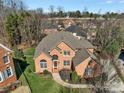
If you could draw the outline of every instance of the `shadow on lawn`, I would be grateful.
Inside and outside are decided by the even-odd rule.
[[[25,70],[29,64],[28,65],[27,61],[22,60],[14,58],[13,60],[14,62],[16,72],[17,78],[18,80],[19,78]]]

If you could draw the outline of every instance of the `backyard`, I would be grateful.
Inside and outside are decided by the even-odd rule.
[[[33,48],[29,48],[24,50],[24,54],[26,57],[26,61],[22,62],[24,61],[20,61],[19,63],[23,73],[22,73],[20,77],[19,75],[19,79],[22,83],[22,85],[26,86],[28,85],[32,92],[33,93],[79,93],[77,92],[81,93],[79,92],[84,93],[90,93],[92,92],[88,89],[69,89],[62,86],[55,82],[52,78],[52,77],[45,78],[47,77],[39,75],[35,73],[33,72],[35,72],[34,69],[35,68],[34,65],[33,56],[35,49]]]

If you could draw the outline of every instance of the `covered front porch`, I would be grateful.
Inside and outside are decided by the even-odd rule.
[[[58,57],[58,55],[53,55],[52,58],[52,72],[54,73],[58,73],[59,71],[59,62],[60,64]]]

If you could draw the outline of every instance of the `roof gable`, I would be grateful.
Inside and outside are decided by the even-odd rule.
[[[52,48],[51,48],[50,52],[51,51],[54,49],[56,49],[60,51],[61,50],[58,46],[62,43],[63,43],[73,50],[74,50],[76,49],[66,43],[65,41],[60,41],[57,45]]]
[[[2,44],[0,44],[0,48],[1,47],[6,50],[10,52],[12,52],[12,50],[11,50]]]
[[[86,59],[90,57],[90,56],[87,50],[86,49],[82,49],[77,51],[75,57],[71,60],[73,60],[74,66],[76,66],[82,62]]]
[[[94,46],[86,40],[83,38],[79,40],[78,38],[74,36],[70,33],[69,32],[65,32],[61,31],[63,32],[56,32],[52,33],[47,36],[40,42],[36,48],[35,54],[34,57],[35,58],[40,55],[40,53],[44,52],[43,51],[48,54],[49,54],[49,51],[54,48],[60,43],[63,41],[65,43],[69,46],[74,50],[79,49],[77,48],[82,48],[80,49],[85,48],[94,48]]]

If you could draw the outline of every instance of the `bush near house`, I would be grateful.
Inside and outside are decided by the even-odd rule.
[[[44,75],[48,75],[51,74],[48,70],[44,70],[43,73]]]
[[[26,60],[26,56],[25,58],[23,51],[21,49],[15,48],[14,50],[14,54],[15,58],[22,60]]]
[[[79,83],[80,79],[79,76],[78,76],[76,71],[74,71],[71,73],[71,77],[72,83]]]
[[[71,82],[71,77],[70,76],[72,71],[68,69],[62,69],[59,73],[62,79],[62,80]]]
[[[47,70],[45,70],[44,69],[43,74],[46,79],[52,78],[52,74]],[[42,77],[43,77],[43,76],[42,75]]]

